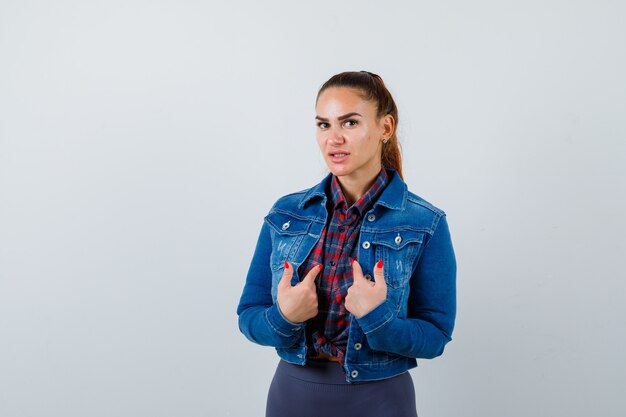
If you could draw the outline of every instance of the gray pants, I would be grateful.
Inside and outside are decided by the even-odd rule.
[[[354,383],[347,382],[342,367],[336,362],[309,360],[305,366],[295,365],[281,360],[278,365],[268,393],[266,417],[347,417],[351,416],[368,417],[417,417],[415,399],[414,385],[409,372],[384,380]]]

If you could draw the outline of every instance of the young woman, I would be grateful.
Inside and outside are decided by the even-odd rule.
[[[267,417],[331,416],[416,416],[414,387],[408,370],[416,366],[416,358],[431,358],[441,355],[452,334],[456,310],[456,260],[444,211],[409,191],[403,180],[397,136],[398,112],[393,99],[379,75],[363,71],[335,74],[319,90],[316,102],[317,141],[330,173],[314,187],[279,198],[265,217],[237,311],[241,331],[252,342],[275,347],[281,359],[269,389],[266,412]]]

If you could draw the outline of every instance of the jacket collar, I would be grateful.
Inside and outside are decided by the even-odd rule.
[[[400,177],[397,171],[389,168],[385,168],[390,178],[389,182],[378,199],[373,206],[381,205],[391,209],[395,209],[404,210],[406,204],[408,189],[406,184]],[[323,180],[308,190],[304,195],[298,204],[298,208],[303,209],[307,202],[315,198],[321,198],[325,201],[327,197],[325,191],[328,184],[331,179],[333,174],[329,173]]]

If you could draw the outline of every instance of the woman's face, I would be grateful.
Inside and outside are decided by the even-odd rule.
[[[376,120],[376,103],[362,99],[357,89],[343,87],[331,87],[321,92],[316,105],[316,135],[318,144],[331,173],[337,176],[351,181],[368,180],[373,178],[380,172],[381,163],[382,139],[390,136],[393,129],[393,118],[389,115]]]

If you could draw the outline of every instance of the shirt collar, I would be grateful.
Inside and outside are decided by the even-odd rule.
[[[354,202],[352,206],[348,208],[348,203],[346,199],[337,177],[333,174],[330,184],[329,194],[333,209],[336,210],[342,206],[347,211],[353,209],[357,210],[361,216],[369,209],[382,193],[385,187],[388,183],[389,177],[385,169],[381,169],[379,173],[366,193],[364,193],[358,201]]]
[[[374,202],[374,206],[381,205],[391,209],[398,209],[402,210],[405,208],[408,191],[407,185],[400,177],[397,171],[390,168],[385,168],[389,178],[389,182],[376,202]],[[302,210],[309,201],[318,197],[324,200],[326,199],[325,189],[333,178],[333,174],[329,173],[321,182],[307,190],[297,206]]]

